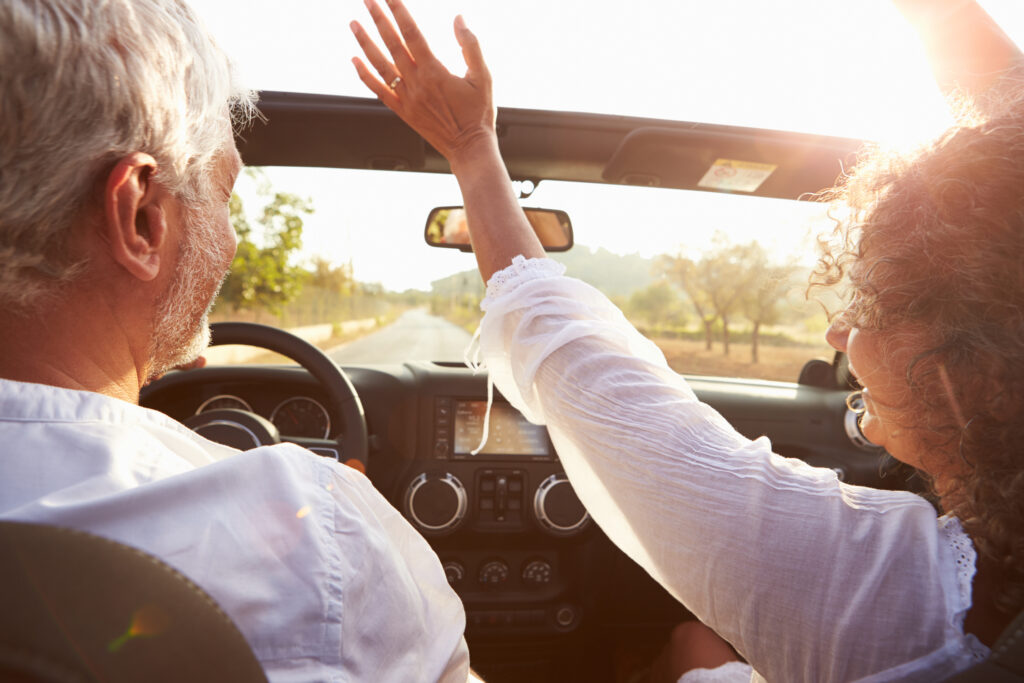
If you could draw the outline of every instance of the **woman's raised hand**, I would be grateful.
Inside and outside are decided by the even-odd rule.
[[[455,19],[455,35],[468,68],[464,78],[451,74],[436,58],[401,0],[387,0],[395,25],[374,0],[364,0],[391,59],[387,57],[356,21],[350,25],[373,71],[359,58],[352,59],[361,80],[390,108],[448,160],[462,191],[473,247],[484,281],[511,263],[514,256],[539,257],[545,252],[525,217],[500,154],[496,136],[490,74],[483,59],[478,42],[460,16]]]
[[[473,155],[480,145],[493,146],[495,113],[492,98],[491,78],[475,36],[466,26],[461,16],[455,19],[455,35],[468,68],[464,78],[452,75],[434,55],[408,10],[400,0],[387,0],[394,24],[375,0],[364,0],[391,59],[387,57],[358,22],[353,21],[350,26],[374,72],[358,57],[352,58],[359,77],[379,99],[422,136],[454,166]]]

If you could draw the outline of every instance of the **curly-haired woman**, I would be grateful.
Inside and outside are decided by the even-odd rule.
[[[605,297],[584,283],[563,276],[561,266],[547,259],[521,212],[497,149],[490,79],[476,39],[458,18],[455,32],[469,68],[464,79],[451,75],[437,61],[400,0],[388,0],[397,26],[370,0],[370,12],[391,56],[386,56],[357,23],[352,27],[371,65],[355,62],[365,84],[448,159],[463,191],[475,253],[488,287],[480,344],[492,378],[505,397],[532,421],[545,424],[577,493],[607,535],[750,663],[690,671],[683,680],[939,680],[978,661],[1024,601],[1024,470],[1022,466],[1024,381],[1024,108],[1012,103],[980,124],[957,128],[915,156],[869,160],[835,195],[851,207],[815,274],[819,284],[852,283],[852,300],[827,335],[846,354],[864,389],[863,429],[870,439],[928,475],[947,514],[938,518],[931,504],[915,494],[845,486],[832,472],[774,455],[767,439],[747,440],[697,398],[654,345],[637,333]]]
[[[827,249],[814,276],[815,284],[835,285],[848,275],[852,300],[828,330],[828,342],[848,356],[850,368],[862,385],[865,410],[860,422],[867,438],[928,476],[943,509],[956,515],[979,553],[972,610],[968,611],[965,628],[986,642],[993,640],[1008,617],[1024,608],[1024,421],[1024,259],[1024,88],[1009,83],[1005,103],[991,106],[985,120],[954,127],[925,148],[908,155],[871,154],[831,196],[851,210],[837,230],[834,248]]]

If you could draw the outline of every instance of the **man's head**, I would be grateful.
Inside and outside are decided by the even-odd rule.
[[[188,206],[197,208],[209,202],[212,193],[211,176],[219,154],[233,152],[230,118],[248,118],[253,110],[251,95],[236,86],[230,64],[192,12],[181,0],[6,0],[0,4],[0,303],[31,311],[43,296],[52,295],[86,269],[83,254],[70,251],[72,226],[95,199],[96,189],[119,160],[138,151],[155,160],[153,179]]]
[[[230,63],[183,0],[5,0],[0,5],[0,307],[26,315],[40,310],[44,302],[60,304],[81,283],[102,283],[127,296],[140,284],[135,320],[148,320],[152,337],[144,353],[151,370],[168,367],[201,349],[205,328],[204,315],[229,264],[234,243],[227,218],[227,200],[240,163],[233,143],[232,122],[249,119],[254,111],[252,94],[237,87]]]
[[[170,282],[158,298],[153,335],[149,356],[151,362],[150,375],[160,374],[174,367],[194,360],[209,344],[208,312],[223,281],[235,251],[234,232],[230,224],[227,206],[233,184],[241,165],[237,153],[232,149],[219,156],[212,173],[212,195],[207,202],[186,208],[182,217],[183,233],[177,249],[177,259]]]

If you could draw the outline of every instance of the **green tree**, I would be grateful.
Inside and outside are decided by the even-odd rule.
[[[750,283],[741,296],[740,308],[744,316],[752,323],[751,346],[751,359],[754,364],[759,363],[759,333],[762,325],[771,325],[779,323],[785,311],[786,291],[790,286],[797,268],[796,264],[776,264],[771,262],[765,249],[755,241],[748,246],[746,254],[746,267],[750,276]]]
[[[626,305],[631,317],[644,321],[648,325],[652,326],[669,323],[685,324],[685,316],[682,309],[682,303],[676,289],[666,280],[662,279],[641,290],[634,292],[630,297]]]
[[[656,263],[656,269],[671,278],[682,290],[687,296],[703,326],[705,334],[706,350],[711,351],[713,338],[713,327],[718,318],[718,314],[708,293],[705,282],[706,278],[700,262],[680,256],[673,257],[665,255],[660,257]]]
[[[343,317],[355,318],[355,304],[354,297],[358,289],[358,283],[354,281],[351,263],[336,266],[323,256],[314,256],[311,263],[311,268],[308,275],[306,292],[301,296],[311,311],[312,320],[318,323],[328,321],[332,323]]]
[[[289,193],[273,191],[264,173],[256,168],[245,171],[257,180],[258,195],[268,200],[253,227],[248,218],[241,198],[233,192],[229,205],[231,220],[239,240],[235,256],[221,292],[222,297],[234,310],[245,309],[279,314],[283,306],[296,297],[307,272],[291,262],[302,243],[303,216],[314,213],[311,200]]]
[[[713,327],[715,321],[721,319],[723,328],[723,350],[725,355],[729,354],[730,346],[729,325],[730,317],[737,312],[741,297],[750,282],[750,274],[744,265],[749,259],[750,245],[731,245],[722,233],[716,233],[712,247],[697,260],[681,257],[664,256],[659,263],[660,269],[677,283],[687,296],[701,320],[704,327],[707,351],[712,349]]]
[[[352,276],[352,269],[351,264],[334,265],[327,259],[321,256],[314,256],[311,263],[312,267],[309,281],[312,286],[328,291],[337,292],[343,294],[347,294],[351,292],[354,282]]]
[[[704,280],[708,287],[708,295],[716,312],[722,321],[723,335],[723,354],[730,355],[730,319],[732,315],[739,312],[741,301],[751,284],[753,275],[748,267],[750,259],[751,245],[733,245],[716,235],[716,247],[702,259],[702,267],[705,273]]]

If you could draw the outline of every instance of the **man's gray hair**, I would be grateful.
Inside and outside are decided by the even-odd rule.
[[[3,0],[0,4],[0,305],[26,309],[74,278],[84,265],[81,255],[69,254],[68,237],[76,216],[88,203],[96,183],[119,159],[133,152],[145,152],[157,159],[157,181],[190,205],[203,201],[210,193],[207,185],[216,154],[230,144],[231,124],[249,120],[255,112],[253,94],[239,87],[230,63],[184,0]]]

